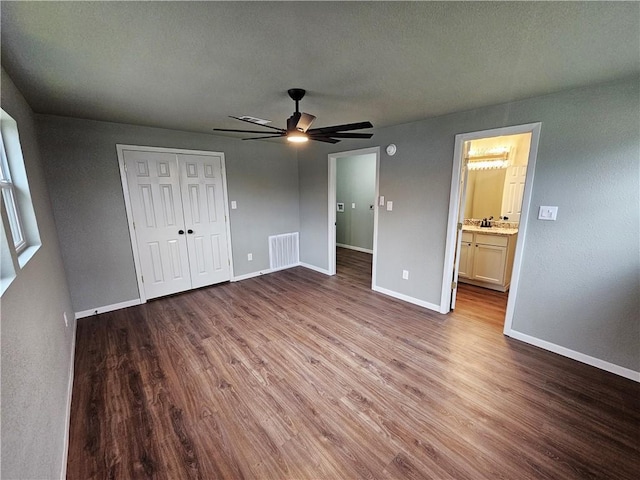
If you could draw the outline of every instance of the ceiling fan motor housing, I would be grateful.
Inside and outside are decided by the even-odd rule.
[[[303,131],[302,129],[298,127],[298,123],[301,117],[301,113],[299,112],[294,112],[287,120],[287,130],[288,132],[295,131]]]

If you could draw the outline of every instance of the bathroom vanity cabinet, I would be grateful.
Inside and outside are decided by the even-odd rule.
[[[463,229],[460,253],[459,276],[459,282],[467,283],[504,292],[508,290],[510,285],[517,234],[517,229],[481,229],[477,227],[470,227],[474,229]]]

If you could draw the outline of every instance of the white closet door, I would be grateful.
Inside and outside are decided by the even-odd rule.
[[[222,169],[222,156],[186,154],[177,154],[180,171],[182,200],[187,233],[188,251],[192,286],[195,288],[230,280],[230,272],[224,203]]]
[[[187,250],[187,236],[184,230],[184,221],[181,201],[179,172],[175,154],[129,150],[124,150],[124,156],[128,185],[143,279],[144,291],[148,299],[175,293],[190,289],[192,285]]]

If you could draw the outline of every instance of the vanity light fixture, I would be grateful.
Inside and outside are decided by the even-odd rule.
[[[508,160],[487,160],[485,161],[469,161],[466,167],[470,170],[480,170],[499,169],[506,168],[510,165]]]
[[[481,151],[470,150],[466,160],[467,160],[466,165],[469,170],[479,170],[500,169],[509,167],[510,164],[509,159],[510,149],[506,147],[500,147]]]

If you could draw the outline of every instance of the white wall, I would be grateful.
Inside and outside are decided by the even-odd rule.
[[[48,479],[59,478],[63,467],[67,426],[67,403],[75,323],[67,283],[64,272],[46,183],[37,144],[33,112],[2,68],[1,89],[2,107],[17,123],[34,210],[40,234],[41,247],[16,277],[1,297],[1,362],[2,366],[1,389],[1,477],[7,479]],[[71,321],[69,327],[64,327],[63,312],[67,312]]]
[[[327,269],[327,153],[394,143],[399,147],[394,158],[382,153],[380,161],[379,193],[395,203],[393,212],[379,210],[377,274],[380,287],[432,304],[440,304],[454,140],[456,134],[542,121],[542,127],[535,173],[529,224],[525,244],[519,295],[515,306],[513,330],[628,369],[640,371],[640,298],[639,218],[640,80],[637,76],[619,81],[375,130],[371,141],[341,143],[339,148],[318,146],[300,151],[299,160],[301,200],[303,246],[300,260]],[[537,221],[537,210],[540,205],[557,205],[559,210],[557,222]],[[402,269],[410,270],[410,280],[401,280]]]

